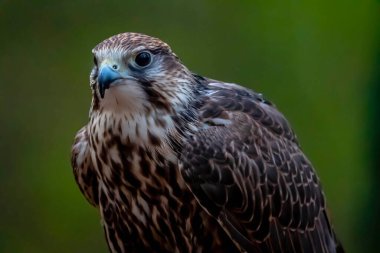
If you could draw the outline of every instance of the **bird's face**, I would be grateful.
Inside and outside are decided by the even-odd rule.
[[[95,104],[104,109],[115,110],[139,111],[144,110],[148,111],[154,108],[159,108],[168,110],[172,107],[186,99],[190,91],[193,80],[193,76],[191,74],[172,51],[168,45],[158,39],[150,37],[145,35],[133,33],[124,33],[112,37],[102,42],[94,48],[93,52],[94,56],[94,67],[90,76],[91,86],[93,90]]]

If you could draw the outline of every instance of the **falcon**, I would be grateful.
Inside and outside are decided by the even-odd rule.
[[[326,210],[325,197],[318,178],[310,162],[302,151],[295,135],[286,119],[273,105],[260,94],[236,84],[221,82],[192,73],[180,60],[167,44],[156,38],[136,33],[122,33],[106,39],[93,49],[94,65],[90,75],[92,101],[88,123],[77,133],[72,149],[72,166],[77,184],[89,203],[99,209],[107,243],[111,252],[141,252],[200,253],[204,252],[233,253],[243,252],[262,253],[272,252],[321,253],[344,252],[334,232]]]

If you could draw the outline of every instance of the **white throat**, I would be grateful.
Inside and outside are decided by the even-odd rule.
[[[132,114],[144,111],[144,106],[146,106],[146,99],[147,101],[146,94],[141,89],[137,83],[133,82],[129,82],[128,84],[123,84],[112,87],[106,90],[104,98],[99,101],[99,105],[102,111],[123,112],[127,112]]]

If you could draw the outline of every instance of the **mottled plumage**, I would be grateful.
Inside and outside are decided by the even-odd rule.
[[[72,151],[72,163],[76,181],[87,200],[100,210],[102,221],[110,251],[115,252],[230,252],[330,252],[344,252],[335,236],[326,212],[325,198],[318,179],[311,164],[301,150],[295,135],[286,119],[273,105],[259,94],[235,84],[225,83],[195,75],[183,65],[167,44],[155,38],[135,33],[125,33],[111,37],[98,45],[93,49],[95,65],[91,73],[90,82],[93,94],[89,123],[78,132]]]

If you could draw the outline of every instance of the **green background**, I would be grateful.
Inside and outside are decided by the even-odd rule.
[[[70,147],[76,131],[87,122],[90,99],[88,76],[92,65],[91,49],[102,40],[114,34],[127,31],[141,32],[158,37],[167,42],[190,69],[202,75],[251,87],[273,101],[291,122],[306,153],[321,177],[335,228],[348,252],[376,252],[379,238],[379,192],[377,182],[380,178],[378,167],[380,163],[378,144],[380,76],[380,1],[367,0],[270,1],[266,0],[238,1],[158,1],[154,0],[138,1],[6,1],[0,1],[0,247],[0,252],[107,252],[98,212],[85,201],[75,184],[70,165]]]

